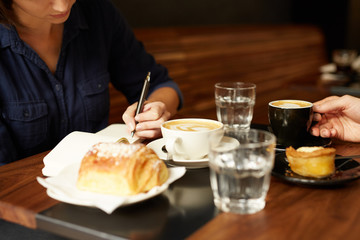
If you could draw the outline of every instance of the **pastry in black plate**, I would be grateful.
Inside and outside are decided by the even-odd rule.
[[[286,156],[288,160],[291,170],[296,173],[302,176],[318,178],[323,178],[332,175],[335,171],[335,156],[336,150],[335,148],[313,147],[301,147],[295,150],[292,146],[286,148]]]
[[[272,175],[281,179],[288,182],[294,183],[299,185],[319,187],[330,187],[342,185],[351,181],[356,180],[360,178],[360,163],[355,160],[350,158],[346,159],[335,160],[335,173],[325,178],[320,178],[307,177],[299,175],[295,173],[291,170],[288,162],[286,158],[285,152],[279,152],[276,154],[274,167],[272,171]]]

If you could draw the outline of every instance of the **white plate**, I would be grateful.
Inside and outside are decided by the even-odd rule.
[[[148,192],[130,196],[118,196],[82,191],[77,189],[76,184],[78,176],[79,164],[75,163],[66,167],[55,177],[42,178],[38,177],[37,179],[40,184],[47,189],[47,193],[50,197],[60,201],[72,204],[91,207],[96,207],[110,214],[117,208],[121,206],[125,206],[146,200],[160,194],[166,190],[170,184],[180,178],[185,174],[186,170],[184,167],[169,168],[169,178],[163,185],[155,187]]]
[[[205,168],[209,166],[209,159],[206,157],[202,159],[188,160],[170,160],[169,163],[170,165],[183,166],[190,169],[201,168]],[[160,159],[167,161],[167,153],[163,152],[162,148],[165,144],[164,138],[160,138],[151,142],[146,145],[150,148],[153,149]],[[222,144],[226,144],[224,145],[230,144],[232,148],[238,145],[238,141],[233,138],[227,137],[223,137],[223,139]]]

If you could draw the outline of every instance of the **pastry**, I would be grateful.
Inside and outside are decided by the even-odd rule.
[[[81,190],[123,196],[133,195],[148,191],[154,187],[162,185],[168,178],[168,169],[162,160],[160,160],[154,151],[143,144],[133,144],[102,142],[94,145],[85,155],[82,160],[77,181],[77,188]]]
[[[301,147],[295,150],[292,146],[286,148],[286,156],[288,160],[291,170],[296,173],[303,176],[310,177],[321,178],[329,176],[335,172],[335,154],[336,150],[335,148],[313,147]]]

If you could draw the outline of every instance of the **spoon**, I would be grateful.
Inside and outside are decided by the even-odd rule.
[[[347,159],[360,158],[360,155],[351,155],[349,156],[337,156],[336,155],[335,160]]]
[[[115,142],[120,143],[130,144],[129,143],[129,142],[127,138],[123,137],[119,139]]]
[[[335,160],[341,160],[350,159],[348,160],[356,158],[360,158],[360,155],[351,155],[347,156],[335,156]],[[286,159],[285,157],[286,161],[288,161],[287,158]]]

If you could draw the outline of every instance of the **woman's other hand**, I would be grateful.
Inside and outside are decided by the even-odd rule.
[[[345,95],[341,97],[335,96],[328,97],[320,101],[314,103],[313,110],[314,108],[314,117],[313,121],[318,121],[311,129],[311,134],[315,136],[320,136],[326,138],[337,138],[344,141],[360,142],[360,99],[349,95]]]

